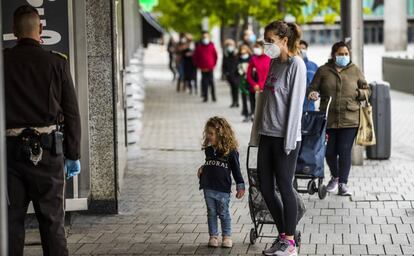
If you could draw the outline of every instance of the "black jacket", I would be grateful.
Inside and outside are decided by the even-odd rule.
[[[233,82],[237,83],[238,75],[237,69],[238,63],[238,56],[234,52],[232,53],[228,53],[224,54],[222,66],[222,70],[223,74],[229,82]]]
[[[76,160],[80,158],[80,147],[81,131],[79,110],[75,90],[69,68],[69,64],[64,55],[44,50],[38,42],[32,39],[21,39],[15,47],[4,50],[4,68],[5,90],[6,122],[6,128],[42,127],[56,124],[58,116],[61,112],[64,118],[64,122],[65,132],[64,137],[65,157],[72,160]]]
[[[229,193],[231,192],[231,183],[232,185],[231,174],[232,174],[237,186],[237,189],[245,189],[244,181],[240,170],[239,155],[237,151],[232,151],[226,156],[219,152],[216,152],[214,148],[210,146],[205,149],[205,153],[206,159],[205,163],[202,168],[202,174],[200,178],[200,189],[209,189]]]

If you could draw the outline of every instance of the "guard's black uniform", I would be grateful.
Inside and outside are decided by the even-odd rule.
[[[8,212],[9,234],[9,247],[10,255],[15,256],[23,255],[25,230],[24,229],[24,221],[29,202],[32,200],[40,227],[41,238],[44,255],[68,255],[64,226],[64,189],[65,177],[63,167],[65,157],[72,160],[80,159],[80,119],[78,105],[68,62],[64,56],[57,53],[44,50],[37,41],[30,39],[21,39],[14,48],[4,50],[5,101],[6,107],[6,128],[46,127],[55,124],[60,112],[64,117],[64,155],[57,153],[49,147],[43,146],[43,157],[37,165],[22,158],[19,153],[20,140],[15,136],[7,136],[7,179],[9,203]]]

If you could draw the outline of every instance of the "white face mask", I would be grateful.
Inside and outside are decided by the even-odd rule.
[[[271,58],[271,59],[278,58],[280,55],[281,51],[279,46],[273,43],[269,43],[265,42],[264,45],[264,54]]]
[[[257,47],[253,49],[253,52],[254,54],[259,56],[263,54],[263,50],[260,48]]]
[[[234,52],[235,48],[234,46],[228,46],[227,49],[228,52],[230,53]]]
[[[241,54],[241,58],[244,59],[248,59],[249,58],[249,54],[245,53],[246,54]]]
[[[307,58],[307,50],[306,49],[302,49],[301,51],[301,55],[303,59]]]
[[[209,44],[210,40],[207,38],[203,38],[202,41],[202,43],[206,45]]]

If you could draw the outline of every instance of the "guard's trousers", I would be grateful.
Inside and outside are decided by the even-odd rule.
[[[24,223],[27,210],[30,201],[32,200],[39,226],[43,251],[43,256],[64,256],[68,255],[67,245],[64,226],[64,192],[65,178],[63,165],[64,163],[63,156],[57,156],[51,155],[49,150],[44,150],[42,159],[36,167],[32,163],[20,159],[17,153],[17,142],[7,136],[7,172],[8,204],[8,216],[9,256],[23,256],[25,236],[25,227]]]

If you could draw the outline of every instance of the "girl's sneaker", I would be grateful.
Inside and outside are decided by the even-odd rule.
[[[225,248],[232,248],[233,244],[231,237],[227,236],[224,236],[222,240],[222,247]]]
[[[210,247],[214,247],[214,248],[218,247],[219,243],[218,241],[218,237],[216,236],[210,236],[208,246]]]
[[[283,240],[280,242],[280,246],[278,250],[272,255],[283,256],[297,256],[296,246],[287,240]]]

